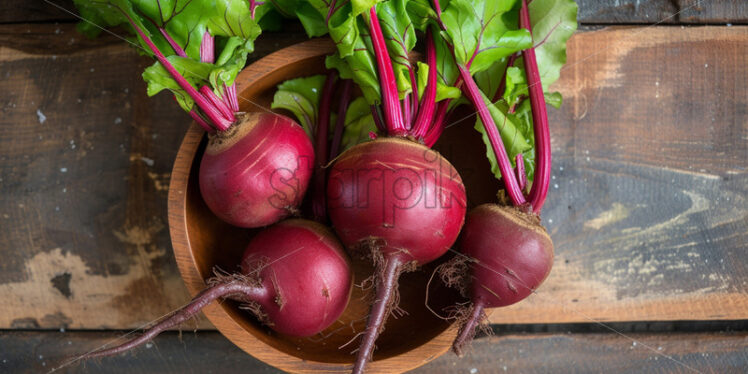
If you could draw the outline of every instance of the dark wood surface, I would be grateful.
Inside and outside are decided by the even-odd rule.
[[[410,373],[414,374],[547,373],[709,373],[730,374],[745,373],[747,358],[748,335],[744,332],[722,333],[677,333],[671,334],[631,333],[624,336],[600,333],[582,334],[546,333],[534,334],[507,334],[477,339],[465,357],[458,360],[451,352]],[[10,332],[0,335],[0,371],[7,373],[66,373],[166,373],[185,374],[224,373],[282,373],[239,350],[217,332],[203,331],[184,331],[181,335],[177,332],[164,333],[139,351],[114,357],[60,367],[71,357],[83,350],[90,350],[115,341],[119,335],[115,332]]]
[[[744,82],[748,72],[748,35],[746,2],[709,0],[687,9],[695,1],[580,1],[580,21],[592,24],[655,22],[685,9],[668,23],[733,23],[733,27],[616,27],[578,33],[569,44],[569,61],[556,88],[564,94],[564,107],[551,112],[555,177],[544,219],[556,243],[557,257],[551,279],[528,301],[493,313],[493,323],[530,323],[748,319],[748,200],[748,111],[748,95]],[[186,302],[188,295],[176,269],[166,223],[166,195],[173,160],[189,119],[166,94],[148,99],[140,73],[150,62],[110,34],[91,41],[75,32],[71,16],[40,3],[14,0],[0,3],[0,55],[0,282],[0,356],[10,347],[27,347],[13,359],[26,361],[10,371],[38,372],[27,354],[62,336],[75,336],[79,345],[94,345],[117,333],[11,332],[16,329],[134,329]],[[599,357],[608,357],[614,370],[634,372],[657,368],[667,372],[691,372],[667,359],[656,360],[632,347],[632,341],[613,333],[592,335],[531,335],[507,341],[479,340],[473,359],[440,358],[442,372],[503,372],[499,359],[512,360],[514,372],[566,372],[600,372]],[[652,334],[652,341],[668,341],[682,348],[677,355],[701,372],[732,372],[748,366],[745,335],[700,334],[690,335]],[[198,357],[213,357],[234,348],[225,361],[240,366],[252,361],[216,333],[206,333],[206,340],[193,340]],[[184,372],[192,361],[153,354],[147,366],[146,351],[119,359],[124,367]],[[264,35],[251,59],[305,39],[297,27],[288,32]],[[184,349],[172,334],[157,344],[184,356]],[[121,365],[112,365],[84,370],[115,373]],[[516,351],[523,344],[536,347],[533,355]],[[200,330],[213,328],[202,318],[195,323]],[[553,352],[555,360],[548,363],[541,352]],[[514,357],[501,357],[502,352],[514,352]]]
[[[748,265],[746,259],[748,236],[748,113],[748,88],[736,82],[748,75],[748,27],[651,28],[627,27],[577,33],[568,44],[568,61],[555,88],[565,96],[561,110],[551,110],[551,127],[554,164],[548,205],[543,212],[544,222],[555,243],[556,257],[548,282],[524,302],[494,311],[492,321],[499,323],[535,321],[570,322],[590,320],[748,319]]]

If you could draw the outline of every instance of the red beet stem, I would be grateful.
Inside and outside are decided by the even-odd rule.
[[[524,165],[524,161],[522,153],[518,153],[515,158],[515,166],[516,164],[515,171],[516,177],[518,181],[519,187],[522,190],[524,190],[527,184],[527,177]]]
[[[385,260],[384,271],[378,281],[376,293],[376,298],[372,306],[364,335],[360,344],[357,354],[356,360],[351,374],[363,374],[365,369],[366,363],[371,360],[373,353],[375,342],[384,327],[384,323],[389,314],[392,309],[393,295],[397,288],[398,279],[401,272],[402,260],[396,256],[387,256]]]
[[[198,112],[196,108],[193,107],[189,114],[195,122],[199,124],[206,132],[211,133],[215,133],[215,129],[211,127],[209,123],[205,121],[202,117]]]
[[[219,298],[230,298],[245,302],[249,300],[255,300],[260,299],[266,296],[267,292],[265,288],[250,285],[245,282],[238,280],[232,280],[227,282],[217,284],[204,290],[194,297],[191,302],[182,308],[175,311],[147,330],[144,334],[115,347],[93,351],[77,357],[74,361],[115,355],[127,351],[151,340],[161,332],[167,329],[178,325],[192,318],[211,302]]]
[[[203,33],[203,38],[202,42],[200,46],[200,56],[201,62],[210,63],[214,63],[215,58],[214,37],[206,30],[204,34]]]
[[[224,100],[234,112],[238,112],[240,110],[237,96],[236,87],[235,83],[228,86],[227,87],[224,82]]]
[[[184,57],[186,58],[188,57],[183,49],[179,45],[168,33],[164,28],[160,27],[158,29],[173,49],[180,57]]]
[[[533,183],[528,198],[533,210],[536,214],[540,212],[545,201],[550,183],[551,155],[549,126],[542,85],[537,64],[534,48],[530,47],[522,52],[524,65],[527,77],[529,95],[531,106],[535,139],[536,165]],[[526,0],[522,0],[522,6],[520,10],[520,27],[526,29],[531,32],[532,27]]]
[[[406,131],[410,131],[412,124],[412,105],[411,107],[412,101],[410,94],[405,94],[403,100],[401,100],[401,106],[403,113],[404,123]]]
[[[462,326],[456,339],[453,344],[453,351],[461,358],[464,354],[464,349],[472,340],[475,334],[476,327],[480,324],[483,314],[484,306],[480,299],[479,299],[473,303],[469,318]]]
[[[377,15],[375,7],[370,8],[370,31],[372,43],[379,73],[380,85],[382,89],[382,104],[385,120],[385,124],[390,135],[406,135],[406,130],[402,116],[402,112],[399,101],[397,85],[389,54]]]
[[[421,106],[416,118],[415,123],[411,132],[414,137],[419,138],[423,138],[426,134],[434,118],[436,92],[437,76],[436,55],[434,41],[432,37],[431,29],[427,29],[426,42],[427,65],[429,66],[429,74],[427,83]]]
[[[345,125],[345,119],[350,101],[353,81],[349,79],[343,81],[341,91],[341,95],[333,137],[330,148],[329,160],[331,160],[338,156],[342,139],[343,132]]]
[[[433,0],[434,6],[435,11],[437,16],[437,20],[441,29],[446,31],[446,26],[443,22],[441,16],[442,16],[442,12],[439,1],[437,0]]]
[[[232,111],[225,102],[220,99],[207,85],[200,87],[199,92],[205,96],[221,114],[225,119],[231,122],[235,122],[235,117]]]
[[[336,5],[337,1],[336,0],[332,0],[329,5],[328,13],[327,13],[325,21],[327,25],[328,23],[329,25],[329,21],[332,16],[336,10]]]
[[[497,160],[507,193],[515,206],[519,206],[527,203],[524,196],[515,177],[510,161],[503,143],[500,137],[498,129],[489,111],[486,103],[471,75],[468,69],[458,64],[459,73],[464,82],[463,91],[476,109],[486,132]]]
[[[379,109],[376,105],[371,105],[370,107],[375,124],[379,132],[384,133],[386,133],[386,128],[383,122],[380,110]]]
[[[419,108],[419,99],[420,99],[417,82],[416,76],[412,65],[409,65],[408,68],[411,81],[412,92],[411,95],[411,108],[410,117],[415,118]]]
[[[255,19],[255,15],[256,9],[257,7],[264,4],[265,3],[264,1],[250,0],[249,1],[251,14],[251,18],[254,19]]]
[[[334,71],[330,71],[327,76],[322,90],[320,102],[320,108],[317,120],[317,124],[315,140],[316,144],[315,149],[316,168],[314,178],[312,209],[315,220],[319,222],[326,222],[327,218],[326,207],[326,172],[324,168],[327,163],[328,149],[328,137],[331,106],[332,98],[337,75]]]
[[[221,131],[228,129],[232,123],[221,116],[214,106],[204,97],[179,73],[145,33],[124,10],[119,9],[122,14],[126,17],[133,28],[148,46],[157,59],[183,90],[194,100],[196,104],[206,115],[211,122]]]
[[[447,99],[441,102],[435,114],[433,124],[429,130],[424,137],[424,144],[431,147],[436,143],[445,128],[445,121],[446,121],[449,103],[452,99]]]

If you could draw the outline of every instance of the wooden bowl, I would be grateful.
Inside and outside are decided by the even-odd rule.
[[[210,212],[200,196],[197,173],[206,142],[203,130],[194,123],[189,129],[178,152],[171,177],[168,204],[170,233],[176,259],[183,279],[192,296],[202,290],[216,267],[229,272],[238,271],[238,262],[254,231],[234,227],[222,222]],[[350,303],[341,318],[323,333],[310,338],[298,338],[281,335],[260,324],[253,316],[233,302],[212,303],[202,311],[221,333],[246,352],[271,365],[286,371],[302,373],[333,373],[350,371],[355,356],[352,352],[358,343],[355,335],[364,330],[369,306],[367,292],[355,286]],[[377,341],[377,350],[367,368],[370,373],[401,373],[420,366],[447,352],[455,336],[457,327],[435,316],[426,306],[426,286],[435,264],[431,264],[420,271],[404,274],[400,281],[400,307],[408,314],[387,320],[386,328]],[[278,51],[259,60],[241,72],[236,80],[242,111],[259,111],[268,109],[277,85],[286,79],[324,73],[324,56],[333,53],[334,45],[326,40],[311,40]],[[491,200],[498,186],[490,176],[476,179],[470,170],[490,170],[484,157],[476,158],[456,150],[484,149],[480,139],[472,130],[463,131],[474,122],[472,117],[468,125],[456,126],[447,130],[438,149],[463,173],[461,167],[471,174],[465,179],[472,205]],[[430,285],[428,304],[437,313],[461,300],[457,293],[434,281]],[[357,285],[372,273],[368,263],[354,261]],[[471,192],[471,183],[478,187]]]

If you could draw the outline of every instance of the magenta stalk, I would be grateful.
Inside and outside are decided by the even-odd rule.
[[[477,111],[495,154],[506,190],[512,202],[516,206],[526,204],[526,200],[522,192],[514,175],[513,169],[495,123],[489,111],[486,103],[479,89],[472,78],[469,71],[464,67],[458,64],[458,68],[464,84],[463,91],[474,106]]]
[[[436,142],[441,135],[445,127],[446,127],[445,122],[446,121],[448,105],[451,99],[446,99],[440,103],[434,118],[435,118],[433,126],[429,130],[426,134],[424,138],[424,144],[431,148]]]
[[[164,28],[159,27],[158,29],[162,35],[167,41],[173,49],[180,57],[184,57],[186,58],[188,57],[185,52],[179,45],[168,33]]]
[[[383,329],[384,323],[392,308],[393,299],[392,298],[394,292],[397,287],[397,282],[401,272],[402,260],[396,256],[388,256],[385,261],[384,267],[384,271],[381,278],[382,283],[376,286],[376,297],[368,318],[366,330],[358,349],[356,360],[351,374],[363,374],[367,362],[371,360],[377,338]]]
[[[380,83],[382,90],[382,104],[384,115],[385,124],[390,135],[404,136],[407,132],[402,117],[402,112],[399,101],[397,85],[386,44],[382,32],[376,12],[375,6],[370,9],[370,32],[376,61],[378,66]]]
[[[415,122],[413,126],[412,135],[419,139],[425,136],[434,118],[436,92],[437,76],[436,55],[434,42],[430,28],[428,29],[426,38],[427,42],[426,48],[427,60],[427,64],[429,67],[429,75],[421,107],[417,115]],[[434,125],[439,126],[439,122]]]
[[[328,160],[332,160],[339,155],[342,138],[345,123],[345,119],[350,101],[353,81],[347,78],[342,84],[341,95],[333,137],[330,148],[330,155]]]
[[[218,298],[230,298],[239,301],[245,301],[261,299],[266,296],[267,292],[266,288],[251,286],[245,282],[233,280],[233,281],[220,283],[206,289],[201,292],[188,304],[184,307],[175,311],[157,323],[143,334],[120,345],[111,348],[98,350],[88,353],[76,358],[75,361],[80,360],[86,360],[92,358],[110,356],[124,352],[143,344],[151,340],[165,330],[178,325],[192,318],[206,306]]]
[[[236,85],[234,84],[227,86],[224,83],[224,100],[229,106],[232,111],[236,112],[240,111],[236,89]]]
[[[204,97],[183,77],[179,73],[152,41],[134,21],[128,14],[121,9],[118,10],[126,17],[131,25],[148,46],[157,59],[183,90],[194,100],[196,104],[206,115],[210,121],[214,123],[218,130],[224,131],[230,127],[231,123],[223,118],[213,105]]]
[[[476,326],[480,323],[483,318],[484,305],[480,298],[473,303],[468,319],[459,331],[458,335],[453,344],[453,350],[458,357],[462,357],[464,354],[464,347],[471,342],[475,334]]]
[[[314,178],[312,209],[313,215],[316,221],[323,223],[327,222],[326,199],[326,185],[327,175],[325,167],[327,163],[328,147],[328,139],[331,105],[337,75],[334,71],[330,71],[327,76],[321,94],[319,114],[318,113],[315,141],[315,152],[316,166],[313,178]]]
[[[188,113],[192,119],[202,127],[206,132],[211,133],[215,133],[215,129],[213,128],[204,120],[195,107],[193,107],[191,111]]]
[[[203,36],[202,42],[200,48],[200,56],[201,62],[212,63],[214,62],[215,58],[214,37],[206,30]]]
[[[545,201],[550,183],[551,159],[550,132],[542,84],[538,69],[534,47],[530,47],[522,52],[524,65],[527,77],[529,96],[531,107],[535,139],[536,165],[533,183],[528,198],[534,212],[539,214]],[[520,27],[524,28],[531,32],[532,28],[529,15],[527,0],[522,0],[522,6],[520,10]]]
[[[213,106],[219,111],[226,120],[233,122],[235,121],[235,117],[233,113],[229,107],[206,85],[200,88],[200,93],[204,95],[204,97],[210,101]]]
[[[527,177],[525,169],[523,156],[522,153],[518,153],[515,158],[515,166],[516,164],[515,171],[516,177],[518,181],[519,187],[522,191],[526,188],[527,184]]]

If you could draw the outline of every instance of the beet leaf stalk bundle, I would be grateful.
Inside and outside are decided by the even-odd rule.
[[[487,146],[487,156],[495,174],[503,183],[502,200],[508,201],[508,205],[483,204],[469,212],[458,245],[462,253],[442,268],[442,277],[447,284],[457,286],[471,301],[469,308],[463,311],[460,332],[453,345],[454,352],[461,356],[475,333],[475,329],[485,318],[484,309],[509,305],[524,299],[538,287],[549,274],[553,260],[553,243],[540,221],[539,214],[545,202],[551,178],[551,146],[546,104],[558,107],[561,103],[561,94],[544,92],[558,77],[566,58],[565,43],[576,28],[577,5],[571,0],[535,0],[529,5],[527,0],[501,0],[488,2],[467,0],[451,0],[446,7],[441,7],[438,0],[433,0],[429,15],[452,54],[463,94],[479,115],[476,126]]]
[[[209,134],[209,143],[201,161],[199,177],[201,194],[207,205],[217,217],[235,226],[251,228],[267,226],[297,212],[313,172],[314,148],[301,127],[289,118],[268,111],[245,113],[241,112],[234,82],[238,73],[244,68],[248,54],[254,50],[254,41],[264,28],[279,27],[280,15],[272,2],[236,0],[75,0],[82,17],[79,30],[92,36],[101,31],[100,27],[120,26],[132,33],[132,44],[139,46],[141,52],[156,59],[156,63],[146,69],[143,74],[149,96],[165,90],[171,91],[180,107]]]
[[[463,224],[466,207],[465,190],[459,174],[449,162],[431,148],[442,132],[451,103],[461,95],[453,80],[448,80],[441,74],[438,57],[447,55],[437,29],[432,27],[410,8],[411,2],[398,0],[368,2],[344,1],[304,1],[295,12],[310,35],[329,34],[337,47],[337,53],[326,60],[327,67],[337,70],[341,78],[354,80],[362,94],[362,99],[353,102],[368,104],[376,139],[347,149],[335,159],[329,172],[327,187],[327,209],[334,229],[350,252],[369,258],[374,264],[375,299],[358,350],[353,372],[362,374],[368,361],[372,359],[376,339],[383,330],[386,319],[397,307],[399,276],[443,255],[455,241]],[[415,61],[410,57],[419,37],[425,50],[423,61]],[[359,129],[345,133],[363,134]]]

